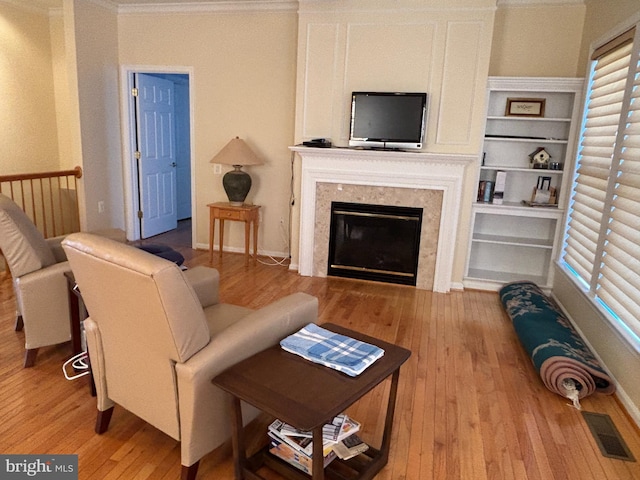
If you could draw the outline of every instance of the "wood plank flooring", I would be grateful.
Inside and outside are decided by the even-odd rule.
[[[437,294],[408,287],[333,278],[328,279],[301,277],[286,267],[261,264],[245,266],[241,254],[225,253],[222,262],[214,261],[221,274],[221,300],[257,309],[289,293],[303,291],[320,298],[320,323],[330,321],[409,348],[413,354],[401,371],[390,461],[376,479],[384,480],[468,479],[473,480],[496,479],[533,480],[640,479],[640,464],[602,457],[579,411],[569,406],[568,401],[546,390],[522,349],[495,293],[472,291]],[[94,434],[95,399],[90,396],[86,377],[70,382],[63,377],[61,366],[70,353],[70,345],[41,349],[35,368],[23,370],[23,333],[13,332],[14,300],[9,275],[1,273],[0,284],[0,453],[74,453],[79,455],[79,479],[178,479],[180,471],[180,444],[116,405],[109,431],[103,435]],[[387,380],[352,407],[348,413],[363,423],[362,439],[377,445],[381,439],[386,394],[390,385]],[[640,434],[613,396],[595,395],[582,401],[583,409],[610,415],[636,458],[640,460]],[[234,478],[229,444],[202,459],[198,479],[224,480]],[[194,251],[168,236],[162,242],[176,245],[191,266],[208,263],[208,252]],[[269,419],[263,418],[251,428],[256,444],[264,440],[263,429]],[[279,475],[262,469],[267,480],[279,479]]]

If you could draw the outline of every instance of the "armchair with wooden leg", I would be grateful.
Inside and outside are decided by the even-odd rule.
[[[70,234],[62,243],[90,316],[85,322],[88,349],[96,385],[98,414],[95,429],[99,434],[107,430],[115,404],[125,408],[181,443],[182,479],[195,479],[200,459],[230,438],[231,428],[225,394],[210,381],[230,366],[275,344],[288,335],[317,320],[317,299],[304,293],[290,295],[258,310],[220,303],[218,296],[218,271],[201,266],[183,271],[173,263],[138,249],[89,234]],[[258,410],[248,408],[245,423],[257,416]]]
[[[25,351],[24,367],[30,367],[34,365],[39,348],[66,342],[70,340],[69,307],[67,297],[67,286],[64,272],[70,270],[60,244],[62,237],[46,239],[19,206],[5,195],[0,194],[0,248],[13,279],[17,308],[16,331],[24,329],[25,337]]]

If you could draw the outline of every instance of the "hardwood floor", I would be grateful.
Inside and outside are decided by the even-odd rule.
[[[302,277],[284,267],[260,264],[245,266],[242,254],[225,253],[221,264],[215,255],[213,266],[221,272],[221,301],[257,308],[291,292],[303,291],[320,298],[320,323],[330,321],[409,348],[413,354],[401,370],[390,462],[376,478],[382,480],[461,479],[465,480],[500,479],[535,480],[640,479],[640,464],[607,458],[600,453],[579,411],[567,405],[569,401],[548,391],[535,373],[494,293],[472,291],[437,294],[408,287],[332,278],[326,279]],[[35,368],[22,369],[23,334],[13,331],[14,300],[9,275],[0,272],[0,454],[69,453],[79,454],[79,479],[178,479],[180,471],[180,444],[116,405],[108,433],[94,434],[95,399],[90,396],[86,377],[67,382],[60,368],[70,353],[69,345],[41,349]],[[362,437],[375,445],[380,441],[384,413],[381,409],[389,386],[388,380],[355,404],[348,413],[363,423]],[[583,409],[610,415],[636,458],[640,460],[640,432],[630,421],[614,397],[597,394],[582,401]],[[197,479],[225,480],[234,478],[229,445],[203,458]],[[176,245],[191,266],[208,263],[208,252],[190,250],[189,243],[167,237],[148,240]],[[257,443],[264,438],[265,418],[252,428]],[[281,478],[272,472],[264,471],[265,478],[272,480]]]

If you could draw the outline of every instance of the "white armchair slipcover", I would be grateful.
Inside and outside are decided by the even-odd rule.
[[[58,237],[47,240],[15,202],[5,195],[0,194],[0,248],[13,278],[17,307],[16,331],[24,328],[26,352],[24,362],[26,368],[34,365],[39,348],[69,341],[71,336],[70,329],[67,283],[63,272],[70,270],[60,243],[63,237]]]
[[[282,338],[317,320],[317,299],[304,293],[290,295],[256,311],[220,303],[218,297],[218,271],[205,267],[197,267],[184,272],[173,263],[138,249],[90,234],[69,234],[63,245],[90,316],[85,322],[88,348],[96,386],[98,407],[97,433],[106,432],[114,404],[120,405],[181,442],[182,479],[195,478],[199,460],[230,438],[230,421],[225,394],[211,383],[213,377],[235,363],[277,343]],[[256,417],[257,410],[246,407],[245,423]]]

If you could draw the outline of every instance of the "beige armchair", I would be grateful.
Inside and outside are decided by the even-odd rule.
[[[26,368],[34,365],[39,348],[70,341],[69,307],[67,293],[67,285],[64,273],[70,269],[60,244],[62,236],[46,240],[25,213],[7,196],[0,194],[0,248],[13,279],[17,308],[16,331],[24,329],[26,350],[24,362]]]
[[[304,293],[290,295],[256,311],[218,302],[218,271],[205,267],[197,267],[184,272],[173,263],[138,249],[89,234],[70,234],[62,243],[90,315],[85,322],[88,348],[97,390],[98,414],[95,431],[106,432],[115,403],[119,405],[181,442],[182,479],[195,479],[200,459],[230,438],[230,422],[225,394],[211,383],[212,378],[233,364],[276,343],[281,339],[317,319],[317,299]],[[245,423],[256,417],[258,411],[245,405]]]

